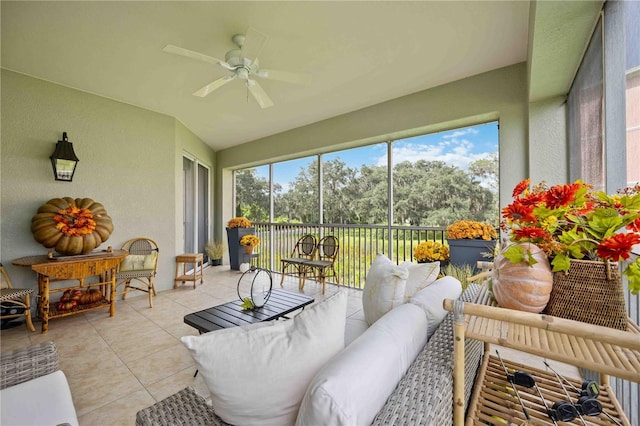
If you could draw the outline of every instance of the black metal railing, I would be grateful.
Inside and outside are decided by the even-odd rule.
[[[363,288],[368,269],[378,253],[384,254],[397,263],[412,260],[414,248],[421,242],[430,240],[444,242],[444,227],[395,226],[377,225],[302,224],[253,222],[253,225],[261,242],[257,249],[260,254],[256,261],[256,266],[278,272],[281,268],[279,260],[289,256],[299,238],[306,234],[312,234],[319,238],[328,235],[332,235],[339,239],[339,254],[334,265],[338,276],[337,281],[342,285],[355,288]],[[328,281],[335,282],[334,278]]]

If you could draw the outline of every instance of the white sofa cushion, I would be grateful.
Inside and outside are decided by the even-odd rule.
[[[180,339],[189,350],[203,379],[211,394],[213,407],[217,415],[228,423],[242,425],[292,425],[295,421],[301,400],[313,376],[330,358],[343,349],[346,317],[347,293],[342,291],[310,307],[292,319],[267,322],[215,331],[198,336],[185,336]]]
[[[453,277],[449,276],[445,276],[437,280],[430,285],[419,291],[415,296],[411,298],[409,302],[418,306],[424,310],[428,323],[428,339],[434,333],[448,312],[443,307],[443,301],[445,298],[456,299],[462,294],[462,287],[460,281]]]
[[[408,272],[407,268],[395,264],[383,254],[378,254],[374,260],[366,277],[365,284],[362,295],[363,311],[367,322],[370,326],[377,320],[395,307],[404,303],[404,297]]]
[[[408,270],[408,276],[405,289],[404,302],[408,302],[416,293],[432,283],[437,279],[440,272],[440,262],[414,263],[407,261],[400,264]]]
[[[297,419],[296,424],[301,426],[342,425],[367,425],[371,423],[427,341],[427,321],[422,309],[412,304],[404,304],[395,308],[375,322],[368,330],[332,359],[315,375],[304,396]]]
[[[59,370],[53,373],[36,378],[4,389],[0,391],[0,425],[55,425],[67,423],[73,426],[78,426],[78,421],[69,386],[63,371]]]

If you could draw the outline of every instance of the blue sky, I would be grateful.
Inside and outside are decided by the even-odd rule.
[[[410,161],[414,162],[419,160],[436,161],[442,161],[466,170],[471,163],[498,151],[498,122],[493,122],[485,124],[398,140],[393,143],[393,154],[394,164],[404,161]],[[387,165],[386,144],[382,143],[365,147],[325,154],[322,159],[329,161],[338,158],[350,167],[358,169],[364,164],[369,165]],[[285,182],[290,182],[299,174],[301,169],[306,169],[310,161],[314,161],[316,156],[274,164],[274,179],[286,189]],[[257,167],[257,175],[268,179],[268,166]]]

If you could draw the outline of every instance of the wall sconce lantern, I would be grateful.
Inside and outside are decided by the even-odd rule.
[[[74,152],[72,143],[68,141],[66,132],[63,132],[62,140],[57,142],[54,153],[50,156],[55,180],[71,182],[74,174],[77,163],[79,160]]]

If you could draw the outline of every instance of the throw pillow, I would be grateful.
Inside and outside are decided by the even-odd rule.
[[[153,252],[148,255],[129,255],[121,262],[119,271],[143,270],[150,269],[154,269],[155,267],[157,256],[157,252]]]
[[[432,262],[415,264],[407,260],[400,265],[408,269],[408,275],[404,298],[405,303],[409,301],[416,293],[432,283],[437,279],[440,272],[440,262]]]
[[[363,334],[332,359],[315,375],[304,396],[296,422],[297,426],[309,426],[326,425],[337,426],[370,425],[427,341],[427,320],[423,312],[418,306],[411,304],[404,304],[392,310],[377,321]]]
[[[437,280],[433,283],[425,288],[419,291],[415,296],[410,299],[410,303],[421,307],[425,313],[428,323],[428,337],[431,337],[448,312],[443,307],[443,301],[445,298],[456,299],[462,294],[462,287],[460,281],[453,277],[449,276],[445,276]]]
[[[292,425],[295,421],[300,403],[313,376],[326,362],[344,347],[344,335],[346,316],[347,294],[341,291],[322,302],[312,305],[290,320],[279,320],[214,331],[198,336],[185,336],[180,339],[189,350],[203,379],[211,394],[213,408],[218,416],[228,423],[242,425]]]
[[[408,275],[407,269],[401,266],[395,264],[383,254],[378,254],[373,262],[365,280],[365,286],[362,294],[363,310],[367,323],[371,325],[385,314],[404,302],[404,298],[406,282]]]

